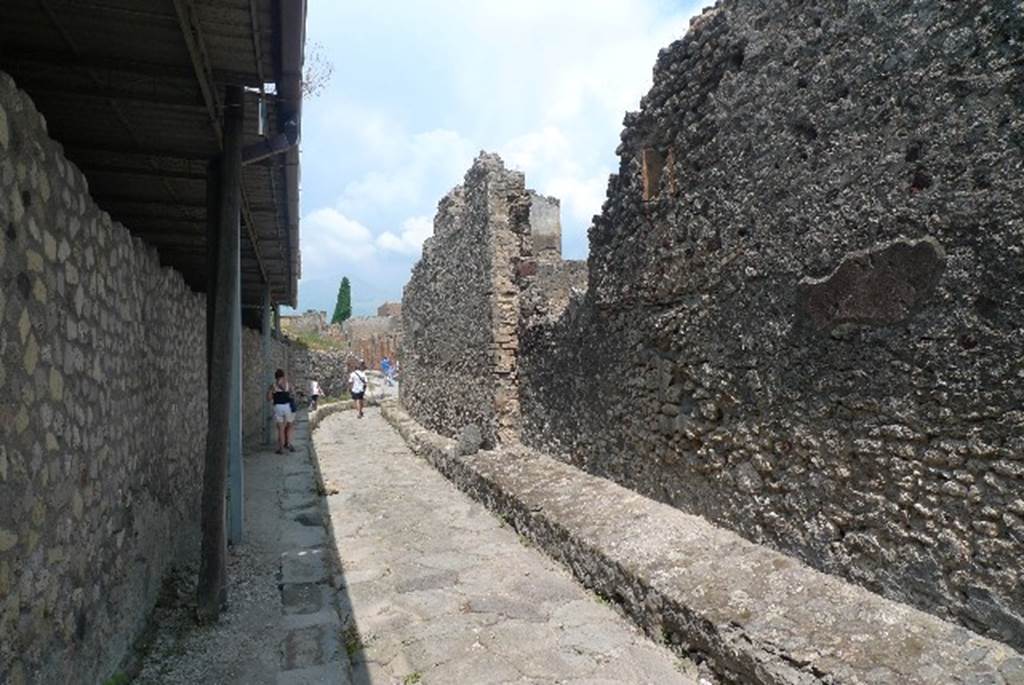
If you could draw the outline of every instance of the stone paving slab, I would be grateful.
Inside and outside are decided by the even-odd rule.
[[[304,548],[287,552],[281,554],[281,582],[285,584],[300,583],[316,583],[325,581],[329,575],[329,567],[330,561],[328,553],[324,548],[310,549]]]
[[[351,682],[351,669],[345,644],[345,626],[331,581],[337,572],[329,546],[321,500],[316,494],[316,472],[310,460],[307,423],[301,414],[295,435],[296,452],[277,456],[270,450],[250,450],[246,456],[246,536],[242,545],[232,549],[229,568],[229,609],[216,626],[198,628],[193,621],[194,608],[187,603],[171,614],[159,613],[154,649],[146,659],[136,682],[148,685],[193,685],[197,683],[249,685],[346,685]],[[194,578],[189,578],[184,593],[188,598],[194,597]]]
[[[454,441],[425,430],[396,405],[385,405],[384,412],[417,452],[465,491],[478,498],[570,568],[587,585],[614,599],[647,631],[706,655],[719,673],[733,682],[781,684],[848,683],[1024,685],[1024,657],[1008,646],[806,566],[792,558],[746,540],[733,533],[542,454],[521,447],[460,456]]]
[[[619,683],[694,684],[702,681],[698,667],[650,640],[608,606],[578,584],[556,563],[526,544],[509,527],[460,492],[411,451],[374,408],[360,421],[351,413],[338,413],[322,421],[314,440],[322,475],[339,485],[340,493],[327,498],[334,538],[342,565],[342,591],[351,608],[354,624],[346,630],[346,647],[352,655],[354,683],[473,685],[488,683]]]
[[[352,682],[348,670],[348,665],[346,661],[340,660],[326,664],[282,672],[277,677],[277,685],[348,685]]]

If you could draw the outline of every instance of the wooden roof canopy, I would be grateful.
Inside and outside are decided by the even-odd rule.
[[[222,151],[222,109],[226,85],[245,85],[245,164],[243,168],[241,277],[243,307],[262,303],[264,283],[270,283],[272,303],[295,306],[300,268],[298,233],[299,152],[296,143],[301,120],[301,85],[307,0],[0,0],[0,66],[30,95],[47,121],[51,136],[64,145],[66,155],[87,176],[94,201],[129,230],[157,248],[163,263],[180,271],[193,290],[206,291],[206,166]]]

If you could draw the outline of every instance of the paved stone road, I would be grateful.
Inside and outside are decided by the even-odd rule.
[[[350,605],[355,623],[345,632],[355,683],[474,685],[489,683],[699,683],[695,667],[652,642],[576,582],[552,560],[520,541],[515,532],[452,486],[428,464],[414,456],[375,408],[361,421],[350,411],[325,418],[314,438],[323,477],[340,492],[327,498],[331,521],[343,568],[343,597]]]

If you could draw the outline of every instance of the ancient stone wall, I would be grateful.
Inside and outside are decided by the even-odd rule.
[[[397,319],[401,317],[401,304],[396,302],[386,302],[378,307],[377,314],[378,317],[388,317]]]
[[[110,675],[142,627],[168,566],[188,554],[196,542],[206,423],[205,320],[203,297],[190,292],[177,272],[161,267],[156,254],[95,206],[80,170],[65,160],[60,146],[48,138],[43,119],[7,75],[0,72],[0,489],[0,683],[96,683]]]
[[[508,171],[496,155],[481,154],[467,174],[463,185],[454,189],[441,201],[434,224],[434,236],[425,242],[423,255],[406,286],[402,304],[401,399],[411,414],[426,425],[450,436],[471,423],[480,426],[485,443],[492,444],[501,437],[518,433],[518,398],[515,385],[518,314],[518,289],[515,284],[522,235],[529,230],[530,199],[521,173]]]
[[[523,441],[879,592],[1024,647],[1024,598],[1019,560],[1024,543],[1024,337],[1024,221],[1018,200],[1024,192],[1024,80],[1019,79],[1024,19],[1014,3],[819,2],[815,6],[730,0],[698,17],[687,36],[660,53],[652,91],[626,120],[619,173],[611,179],[604,209],[590,232],[589,288],[552,317],[536,291],[541,266],[516,266],[523,310],[516,363]],[[417,316],[419,340],[443,342],[431,327],[487,309],[450,278],[441,292],[463,293],[464,304],[448,301],[443,315]],[[471,269],[469,253],[450,242],[425,260],[432,273]],[[459,421],[424,408],[419,397],[412,413],[443,433],[458,431]],[[417,384],[419,368],[407,366],[404,383]]]
[[[280,316],[282,330],[286,333],[291,335],[304,334],[324,334],[329,326],[326,312],[317,310],[307,310],[301,314],[289,316]]]
[[[607,205],[591,233],[590,288],[585,303],[522,355],[539,360],[524,407],[525,439],[597,472],[881,592],[1024,646],[1024,604],[1018,560],[1024,541],[1024,382],[1019,371],[1022,356],[1024,225],[1016,200],[1022,189],[1022,86],[1010,64],[1021,56],[1021,17],[998,3],[984,7],[827,2],[794,15],[756,2],[726,2],[699,18],[688,36],[662,53],[641,111],[626,118],[619,175],[611,181]],[[566,367],[586,375],[565,384]]]
[[[341,326],[343,340],[355,360],[363,360],[370,369],[379,369],[382,358],[387,357],[393,361],[398,357],[400,345],[401,319],[390,316],[357,317],[346,320]]]
[[[299,345],[293,345],[291,349],[291,376],[297,389],[308,394],[311,379],[317,380],[326,398],[348,397],[348,375],[355,366],[355,359],[348,350],[318,350]]]

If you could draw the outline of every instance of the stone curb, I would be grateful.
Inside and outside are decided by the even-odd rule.
[[[382,403],[382,413],[415,453],[427,460],[453,483],[512,524],[515,529],[568,567],[584,585],[613,600],[649,635],[692,657],[704,658],[726,681],[763,684],[851,683],[961,683],[1024,684],[1024,658],[1009,647],[806,566],[792,558],[746,540],[733,533],[542,454],[519,447],[459,456],[457,441],[430,432],[411,419],[395,402]]]
[[[315,448],[314,431],[324,419],[331,415],[354,408],[354,402],[342,401],[323,405],[314,412],[306,412],[307,422],[307,459],[312,468],[312,477],[316,488],[315,501],[326,535],[326,542],[321,548],[329,557],[323,560],[319,575],[316,569],[299,569],[299,573],[308,570],[312,575],[307,579],[297,574],[293,580],[324,583],[328,589],[333,589],[331,605],[338,626],[331,629],[338,634],[355,621],[343,602],[338,599],[337,593],[344,592],[340,559],[334,543],[335,536],[324,498],[327,489]],[[347,685],[352,682],[352,664],[343,646],[336,650],[336,657],[344,666],[341,674],[331,672],[328,666],[316,666],[300,671],[286,671],[278,679],[278,684],[331,682],[324,679],[328,673],[333,679],[340,675],[340,685]],[[282,584],[284,581],[284,565],[282,565]]]

